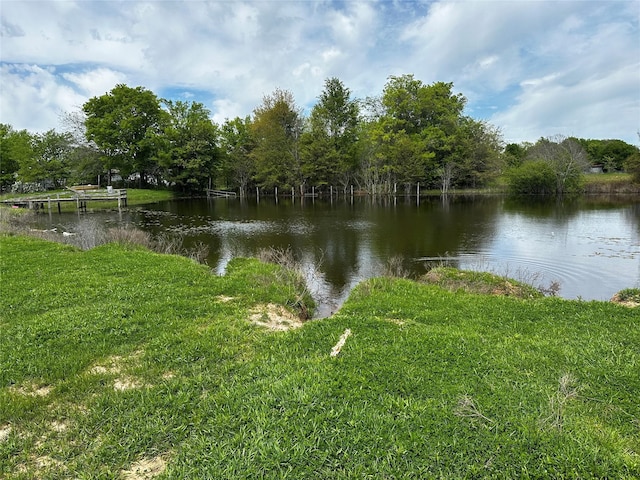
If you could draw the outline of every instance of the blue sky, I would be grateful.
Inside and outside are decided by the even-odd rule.
[[[210,110],[214,121],[251,114],[265,96],[278,88],[291,90],[299,106],[308,110],[315,102],[327,77],[338,77],[357,98],[380,95],[389,75],[413,74],[427,85],[437,81],[454,82],[454,91],[468,98],[466,114],[499,126],[507,142],[531,141],[556,134],[589,138],[619,138],[636,145],[640,143],[640,1],[376,1],[370,0],[322,1],[303,0],[217,1],[61,1],[3,0],[0,4],[0,122],[31,131],[61,130],[60,115],[80,108],[91,97],[104,94],[120,83],[148,88],[161,97],[200,101]]]

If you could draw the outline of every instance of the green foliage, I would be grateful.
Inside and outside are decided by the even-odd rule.
[[[521,166],[510,169],[507,173],[509,192],[514,195],[526,195],[530,194],[545,195],[553,195],[556,191],[556,180],[555,173],[552,168],[547,162],[541,160],[524,162]]]
[[[109,245],[85,252],[38,240],[0,236],[3,291],[0,301],[0,471],[2,478],[128,478],[136,466],[155,465],[154,473],[169,478],[635,478],[640,476],[638,422],[640,318],[636,310],[605,302],[583,302],[546,298],[530,300],[456,292],[407,280],[373,279],[358,286],[334,318],[304,323],[301,329],[274,333],[247,321],[257,304],[290,302],[276,266],[248,259],[233,259],[224,276],[213,275],[204,267],[183,258]],[[348,328],[350,333],[337,356],[329,354]]]
[[[0,189],[14,183],[18,171],[23,181],[45,183],[111,183],[115,173],[127,182],[138,177],[138,187],[170,185],[185,193],[199,193],[207,186],[238,190],[242,195],[257,186],[272,192],[278,186],[285,193],[293,187],[306,191],[312,186],[321,191],[329,186],[340,186],[346,192],[350,185],[360,190],[379,193],[414,191],[417,183],[425,190],[477,189],[491,187],[503,181],[504,168],[513,169],[530,160],[544,160],[554,169],[556,185],[553,190],[558,195],[583,191],[583,172],[592,164],[602,164],[605,170],[618,171],[624,166],[630,174],[636,171],[638,148],[619,140],[592,140],[558,137],[540,139],[536,144],[509,144],[504,149],[501,131],[489,123],[464,115],[466,100],[462,94],[454,92],[452,83],[438,82],[428,85],[410,74],[389,77],[379,98],[354,99],[350,90],[336,77],[329,78],[307,118],[296,105],[291,92],[277,88],[256,107],[252,117],[238,118],[216,125],[210,119],[210,111],[198,102],[159,100],[153,92],[120,84],[104,95],[92,98],[84,104],[81,111],[68,113],[62,118],[68,133],[59,134],[52,131],[39,135],[13,131],[9,125],[1,125]]]
[[[159,166],[163,169],[162,176],[164,180],[183,192],[202,192],[208,185],[211,178],[216,172],[219,165],[218,140],[218,129],[210,120],[210,111],[199,102],[190,102],[163,100],[168,112],[168,116],[161,135],[158,139],[157,157]]]
[[[636,152],[631,155],[625,160],[624,165],[624,171],[632,175],[632,179],[634,183],[640,184],[640,152]]]
[[[303,167],[304,175],[313,185],[328,185],[341,184],[345,189],[353,180],[356,168],[356,151],[357,131],[359,119],[359,107],[357,102],[351,98],[351,93],[338,78],[330,78],[325,81],[325,87],[311,113],[308,123],[308,127],[302,137],[304,163]]]
[[[555,179],[555,189],[551,192],[561,196],[566,193],[578,193],[582,191],[583,183],[583,174],[588,170],[589,166],[587,155],[584,149],[576,139],[559,136],[547,138],[542,138],[534,145],[527,150],[527,158],[547,163],[553,171]]]
[[[106,171],[109,176],[114,169],[119,169],[124,179],[133,173],[138,173],[140,185],[146,184],[147,177],[155,171],[153,159],[159,143],[159,136],[166,112],[161,109],[159,100],[154,93],[142,87],[132,88],[120,83],[108,93],[98,97],[93,97],[82,106],[86,117],[85,125],[87,139],[95,143],[100,150]]]
[[[502,149],[502,140],[500,132],[497,128],[484,121],[478,121],[468,117],[462,117],[456,135],[456,145],[450,159],[455,163],[457,184],[464,187],[479,188],[490,184],[497,176],[501,170],[502,160],[500,153]]]
[[[16,131],[9,125],[5,124],[0,124],[0,191],[14,183],[16,179],[16,175],[21,165],[31,161],[34,155],[32,143],[32,136],[26,130]]]
[[[259,184],[264,188],[301,186],[305,184],[306,179],[303,175],[301,161],[299,141],[303,126],[301,113],[296,106],[293,96],[289,91],[277,89],[272,94],[264,97],[262,105],[254,109],[254,117],[251,127],[255,145],[251,155],[255,162],[256,178]]]
[[[21,161],[18,173],[18,178],[23,181],[29,183],[36,183],[44,185],[47,180],[52,182],[52,188],[58,188],[64,185],[66,180],[70,175],[70,158],[72,154],[72,138],[70,134],[66,133],[58,133],[54,130],[50,130],[45,133],[32,135],[32,156]]]
[[[639,154],[638,148],[621,140],[613,139],[600,140],[592,139],[580,139],[578,140],[585,149],[588,155],[591,165],[601,165],[606,172],[613,172],[623,170],[625,161],[631,156],[635,154]]]
[[[512,143],[505,146],[504,154],[505,164],[509,167],[517,167],[521,165],[523,161],[526,156],[527,147],[525,145]]]
[[[222,159],[219,172],[223,185],[228,188],[230,186],[234,188],[238,188],[242,194],[246,194],[247,188],[255,174],[255,163],[251,153],[254,147],[254,143],[251,133],[251,120],[249,116],[244,119],[237,117],[234,119],[225,121],[220,130],[221,152]]]

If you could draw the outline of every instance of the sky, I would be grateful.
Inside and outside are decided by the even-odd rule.
[[[617,138],[639,146],[640,142],[640,1],[591,0],[573,1],[376,1],[372,0],[136,1],[65,1],[1,0],[0,5],[0,122],[33,132],[64,129],[63,114],[79,110],[88,99],[105,94],[118,84],[145,87],[161,98],[199,102],[209,109],[214,122],[250,115],[275,88],[292,91],[297,105],[308,113],[322,92],[326,78],[338,77],[357,99],[380,95],[389,77],[410,74],[425,84],[453,82],[453,91],[467,97],[465,114],[498,127],[507,143],[534,142],[541,137],[559,135],[599,139]]]

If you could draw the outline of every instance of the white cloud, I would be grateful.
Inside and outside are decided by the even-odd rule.
[[[185,99],[189,95],[211,107],[215,120],[250,114],[275,87],[291,90],[298,104],[308,109],[320,94],[326,78],[336,76],[358,97],[380,94],[388,76],[412,73],[424,82],[449,81],[468,98],[468,113],[493,120],[509,139],[534,140],[552,128],[580,136],[616,136],[635,143],[638,126],[640,90],[639,12],[635,1],[546,2],[446,1],[427,2],[315,1],[168,1],[156,2],[126,1],[3,2],[1,15],[2,61],[1,121],[22,128],[54,128],[61,109],[78,106],[92,96],[103,94],[119,83],[146,87],[160,96],[169,91]]]
[[[2,115],[1,122],[10,124],[17,129],[26,129],[32,131],[44,131],[58,127],[60,115],[78,109],[86,99],[69,86],[61,84],[53,68],[45,68],[35,65],[23,65],[3,64],[0,69],[0,75],[2,79],[2,90],[0,98],[0,111]]]
[[[533,141],[540,137],[558,134],[588,138],[623,138],[635,144],[634,137],[640,126],[640,102],[638,80],[639,64],[585,79],[578,84],[563,85],[561,81],[557,81],[558,75],[522,82],[523,90],[514,106],[503,112],[496,113],[491,119],[494,124],[502,126],[509,142]]]
[[[79,91],[88,98],[92,97],[99,96],[111,90],[116,84],[127,84],[127,76],[121,72],[115,71],[108,68],[95,68],[97,69],[86,70],[79,72],[62,73],[61,77],[74,84]]]
[[[248,113],[244,111],[242,105],[229,99],[218,99],[213,102],[213,112],[212,120],[218,124],[222,124],[228,119],[233,119],[237,117],[244,118]]]

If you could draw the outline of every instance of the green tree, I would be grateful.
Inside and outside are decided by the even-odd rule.
[[[580,191],[582,187],[583,174],[589,169],[589,163],[586,151],[576,139],[564,137],[559,134],[553,137],[542,138],[527,151],[527,158],[534,160],[540,160],[546,163],[550,166],[554,173],[556,181],[555,193],[559,195],[567,193],[576,193]]]
[[[210,119],[210,112],[203,104],[196,102],[191,102],[163,100],[168,112],[162,134],[158,139],[158,144],[162,146],[157,151],[158,163],[162,170],[164,179],[176,188],[184,192],[197,192],[206,189],[215,173],[218,166],[219,158],[217,145],[218,139],[218,132],[217,127]]]
[[[301,138],[304,150],[304,175],[310,179],[315,185],[341,184],[345,190],[353,178],[356,166],[356,149],[357,131],[359,119],[359,107],[357,101],[351,98],[351,91],[336,77],[325,80],[324,89],[312,110],[308,123],[308,128]]]
[[[7,189],[16,181],[16,177],[21,165],[28,163],[33,156],[32,139],[30,134],[25,130],[18,131],[14,130],[12,126],[7,124],[0,124],[0,191]]]
[[[251,134],[252,128],[252,123],[250,117],[242,118],[237,117],[232,120],[226,120],[221,127],[221,144],[222,160],[220,174],[227,188],[238,188],[241,196],[246,195],[248,187],[255,173],[255,164],[254,159],[251,153],[254,147],[253,139]]]
[[[531,146],[525,143],[518,144],[514,143],[509,143],[511,144],[507,144],[503,152],[504,162],[508,167],[517,167],[521,165],[526,156],[527,149]]]
[[[626,159],[624,163],[624,168],[626,172],[632,175],[632,182],[640,184],[640,152],[637,151]]]
[[[95,143],[100,151],[110,182],[113,169],[119,169],[124,179],[133,173],[138,173],[140,186],[146,185],[149,175],[155,171],[157,166],[154,160],[160,134],[166,112],[161,109],[159,100],[154,93],[142,87],[132,88],[120,83],[108,93],[98,97],[93,97],[82,106],[87,118],[85,122],[87,139]]]
[[[303,126],[303,120],[302,115],[295,103],[292,93],[285,90],[276,89],[272,94],[264,97],[261,105],[255,109],[251,132],[256,145],[251,154],[255,162],[256,172],[256,180],[262,187],[271,188],[278,186],[287,187],[299,186],[303,190],[307,180],[303,174],[300,151],[300,138]]]
[[[72,136],[68,133],[58,133],[54,130],[50,130],[44,133],[32,135],[31,140],[32,155],[22,161],[18,173],[19,178],[26,183],[38,183],[43,189],[49,186],[58,187],[63,186],[70,174],[69,161],[73,146]]]
[[[626,159],[638,152],[638,147],[618,139],[595,140],[593,139],[576,139],[587,152],[589,161],[591,165],[599,165],[603,167],[604,171],[612,172],[622,170]]]
[[[64,130],[67,134],[71,135],[73,146],[68,159],[70,171],[69,182],[81,184],[92,183],[98,184],[102,183],[103,166],[100,153],[95,143],[87,139],[85,121],[86,123],[86,114],[80,109],[74,111],[68,112],[62,115],[61,120]]]
[[[410,183],[423,179],[430,180],[442,179],[445,172],[453,173],[450,156],[454,149],[461,116],[466,100],[462,95],[452,93],[453,83],[438,82],[431,85],[425,85],[411,74],[398,77],[390,77],[383,91],[381,99],[382,113],[374,120],[372,130],[372,140],[378,144],[377,154],[385,159],[385,177],[388,184],[397,182]]]
[[[457,184],[462,187],[480,188],[485,186],[498,176],[501,170],[502,162],[501,152],[503,147],[502,136],[499,129],[485,121],[480,121],[467,117],[462,117],[456,135],[455,147],[450,159],[454,163],[457,173]]]

